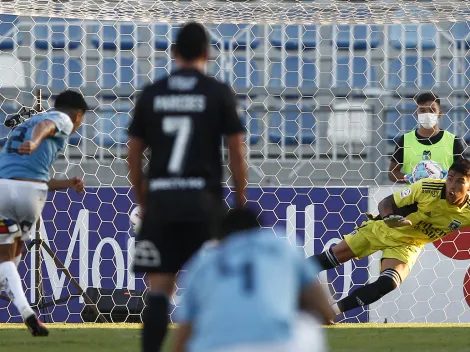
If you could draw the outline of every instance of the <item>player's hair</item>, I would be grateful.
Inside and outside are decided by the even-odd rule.
[[[470,178],[470,162],[468,159],[462,158],[457,160],[450,166],[449,171],[454,171],[465,176]]]
[[[415,100],[417,105],[420,105],[431,102],[436,102],[439,107],[441,106],[441,102],[440,99],[437,94],[436,94],[432,92],[425,92],[418,95]]]
[[[252,229],[261,227],[261,225],[255,212],[245,207],[246,208],[241,208],[233,209],[229,210],[225,216],[222,222],[222,230],[219,235],[221,239],[226,237],[233,233]]]
[[[57,95],[54,106],[58,110],[77,110],[85,112],[88,110],[88,106],[82,94],[78,92],[71,90],[66,90]]]
[[[182,27],[177,36],[176,43],[172,49],[176,51],[182,59],[188,61],[192,61],[200,58],[207,55],[209,42],[207,33],[203,25],[195,22],[189,22]]]

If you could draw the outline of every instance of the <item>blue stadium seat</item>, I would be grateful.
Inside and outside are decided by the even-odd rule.
[[[98,70],[98,84],[101,89],[112,89],[117,88],[133,90],[142,86],[142,77],[137,67],[137,61],[129,57],[121,57],[119,66],[115,58],[107,58],[103,59]],[[103,91],[103,97],[107,96],[112,97],[113,95]],[[137,84],[135,87],[134,78],[137,74]]]
[[[4,126],[4,122],[7,116],[17,113],[20,108],[20,107],[15,108],[15,107],[11,105],[4,104],[0,106],[0,146],[3,146],[6,142],[8,135],[11,130],[11,129]]]
[[[338,48],[349,48],[351,45],[353,49],[358,50],[363,50],[369,48],[377,48],[380,44],[379,27],[371,25],[369,30],[368,25],[356,25],[352,27],[352,39],[350,35],[351,33],[351,26],[347,25],[337,25],[338,30],[336,38],[334,42]]]
[[[408,25],[392,25],[390,29],[390,36],[388,39],[391,45],[397,49],[413,49],[421,47],[424,50],[436,49],[436,44],[434,40],[437,34],[436,29],[434,25],[426,24],[422,25],[408,24]],[[402,38],[402,30],[403,26],[405,31],[404,44]],[[421,25],[421,30],[420,34],[418,34],[418,29]]]
[[[258,143],[262,136],[263,130],[261,124],[262,124],[262,120],[259,113],[253,112],[248,110],[248,112],[243,112],[239,115],[242,122],[245,127],[247,134],[245,137],[248,141],[250,145],[254,145]]]
[[[465,104],[462,110],[459,114],[462,119],[463,123],[463,128],[459,129],[460,133],[457,133],[459,137],[463,138],[467,145],[470,145],[470,104],[468,103],[466,104]]]
[[[377,86],[377,81],[375,68],[369,65],[368,60],[364,57],[356,57],[352,58],[352,63],[349,62],[349,57],[342,57],[337,59],[336,76],[336,87],[348,87],[356,89],[363,89],[368,86],[373,87]],[[352,78],[351,87],[348,80],[352,74]],[[370,70],[370,80],[368,77],[368,70]]]
[[[166,77],[170,72],[170,61],[167,59],[157,59],[153,68],[152,69],[151,76],[153,81]]]
[[[211,44],[215,45],[219,48],[230,49],[244,49],[248,46],[252,48],[257,48],[261,42],[257,36],[258,34],[258,26],[253,26],[250,31],[247,24],[220,24],[216,25],[214,24],[209,27],[212,35]]]
[[[81,88],[84,83],[84,80],[82,74],[83,67],[81,62],[73,58],[56,57],[52,59],[52,64],[49,59],[42,60],[39,64],[36,71],[36,83],[39,88],[47,89],[48,87],[57,90],[63,90],[67,88]]]
[[[47,50],[50,47],[54,49],[64,49],[68,47],[70,49],[75,49],[79,47],[83,36],[82,28],[79,25],[69,24],[67,28],[67,23],[65,20],[55,19],[47,24],[43,23],[38,23],[34,25],[35,46],[39,49]]]
[[[15,44],[21,44],[21,34],[16,35],[16,40],[14,40],[15,34],[17,30],[15,26],[15,22],[17,21],[18,16],[12,15],[0,15],[0,50],[10,50],[14,48]]]
[[[268,133],[270,142],[282,144],[282,139],[286,140],[284,145],[310,144],[314,142],[316,137],[314,132],[315,120],[312,107],[307,108],[305,105],[301,111],[297,105],[289,104],[279,111],[269,113],[269,122]]]
[[[416,109],[416,104],[412,103],[407,103],[403,104],[400,104],[395,107],[386,113],[385,121],[386,123],[385,130],[385,134],[388,142],[395,145],[403,134],[409,132],[417,127],[417,122],[414,113]]]
[[[97,112],[99,119],[95,124],[95,126],[98,131],[94,137],[93,135],[93,141],[98,145],[104,147],[110,147],[116,144],[126,144],[128,140],[127,129],[131,119],[129,113],[133,107],[126,104],[120,104],[114,108],[110,107],[106,107],[106,108]]]
[[[302,49],[312,49],[316,47],[316,27],[311,25],[286,25],[285,28],[285,50],[297,50],[302,43]],[[273,31],[269,39],[270,39],[271,45],[280,49],[282,46],[283,33],[281,25],[273,25],[272,27]],[[300,30],[300,37],[299,34],[299,28]]]
[[[155,24],[152,28],[154,39],[155,49],[163,51],[169,48],[171,44],[176,41],[176,37],[181,26],[181,25],[156,24]]]
[[[276,88],[311,88],[316,87],[315,77],[316,73],[314,62],[307,59],[299,59],[299,57],[290,56],[286,58],[284,63],[285,67],[285,86],[282,85],[282,77],[283,65],[279,62],[273,62],[271,65],[271,74],[269,82],[269,85]]]
[[[470,22],[459,22],[457,23],[453,23],[450,31],[455,42],[459,48],[464,44],[466,49],[470,48]]]
[[[97,33],[92,36],[92,44],[97,48],[102,47],[103,50],[132,50],[136,44],[136,38],[134,38],[134,30],[136,29],[135,25],[131,24],[123,24],[114,26],[106,25],[101,28],[98,26],[93,26],[93,33]]]
[[[434,67],[434,63],[429,59],[425,58],[421,58],[421,72],[418,74],[418,57],[414,56],[407,56],[404,63],[402,63],[401,59],[392,59],[389,66],[388,81],[388,88],[392,89],[401,88],[432,88],[435,84],[435,79],[433,75]],[[418,75],[421,75],[422,79],[420,87],[418,85]],[[402,70],[405,70],[405,76],[402,82],[401,74]]]
[[[465,57],[455,57],[450,60],[449,64],[441,69],[445,70],[446,76],[444,80],[448,82],[452,88],[467,88],[470,82],[470,56]],[[456,66],[454,69],[454,62]]]

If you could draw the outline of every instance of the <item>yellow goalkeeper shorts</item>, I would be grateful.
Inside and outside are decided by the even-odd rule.
[[[359,258],[364,258],[382,249],[382,259],[388,258],[395,259],[407,264],[410,271],[415,263],[424,245],[418,244],[411,244],[398,241],[393,237],[394,230],[390,228],[382,221],[367,221],[357,228],[351,233],[343,237],[354,254]]]

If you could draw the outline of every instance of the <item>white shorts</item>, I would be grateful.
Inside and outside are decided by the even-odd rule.
[[[0,179],[0,220],[10,220],[15,221],[18,225],[19,231],[15,233],[0,233],[0,244],[12,244],[18,236],[23,241],[29,240],[31,236],[31,229],[41,215],[47,196],[48,186],[44,183],[5,179]]]
[[[228,348],[220,349],[210,352],[327,352],[327,348],[325,336],[322,328],[315,318],[308,314],[300,313],[295,323],[293,340],[283,343],[270,343],[233,346]]]

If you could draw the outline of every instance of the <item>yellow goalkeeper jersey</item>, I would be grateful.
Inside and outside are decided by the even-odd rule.
[[[449,205],[445,197],[445,180],[423,179],[393,194],[394,199],[397,206],[406,218],[412,222],[412,225],[391,230],[387,235],[391,237],[396,241],[420,245],[432,242],[460,229],[462,229],[470,226],[470,201],[469,196],[461,208],[453,205]]]

